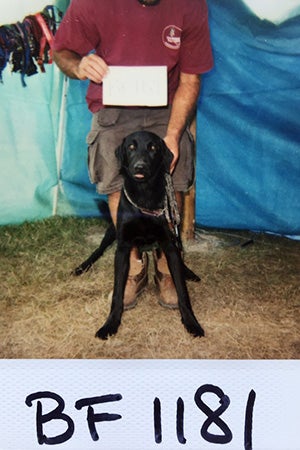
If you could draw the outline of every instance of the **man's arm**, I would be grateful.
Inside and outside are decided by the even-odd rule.
[[[174,169],[179,155],[179,144],[181,136],[189,120],[193,116],[200,91],[201,81],[200,75],[181,73],[178,87],[174,97],[172,106],[171,113],[166,135],[164,139],[168,147],[173,152],[174,156],[171,166],[171,173]]]
[[[53,58],[55,62],[62,72],[69,77],[75,79],[83,80],[88,79],[96,83],[101,83],[103,79],[107,72],[108,68],[104,60],[98,56],[94,54],[90,54],[86,56],[82,57],[76,53],[72,51],[68,50],[61,50],[59,51],[54,51]]]

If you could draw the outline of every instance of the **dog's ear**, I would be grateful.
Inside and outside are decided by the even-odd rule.
[[[164,140],[161,140],[161,146],[163,154],[163,162],[165,169],[165,171],[169,173],[171,163],[174,157],[173,153],[170,151],[166,144]]]

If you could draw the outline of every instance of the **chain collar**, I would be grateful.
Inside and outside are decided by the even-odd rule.
[[[132,205],[138,209],[144,214],[145,214],[157,217],[164,215],[167,215],[165,214],[166,212],[165,207],[162,209],[154,210],[150,210],[137,205],[137,204],[133,202],[133,201],[126,190],[124,186],[123,189],[125,195],[127,199]]]
[[[124,193],[127,199],[131,204],[142,212],[142,213],[156,217],[161,217],[159,216],[165,215],[166,219],[168,223],[172,224],[175,229],[179,226],[180,222],[180,216],[177,203],[172,179],[170,174],[166,172],[165,176],[166,186],[166,192],[164,202],[164,207],[160,209],[154,210],[150,210],[142,207],[138,205],[133,201],[124,187],[123,188]]]

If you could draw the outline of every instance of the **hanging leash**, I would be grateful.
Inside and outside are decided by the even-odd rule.
[[[40,50],[39,54],[38,63],[40,66],[42,71],[44,71],[43,68],[46,44],[48,44],[49,48],[49,52],[48,63],[52,65],[52,51],[54,38],[51,30],[48,26],[41,13],[36,13],[35,16],[37,21],[40,26],[43,33],[43,35],[40,42]]]
[[[166,219],[173,229],[173,232],[176,238],[177,244],[180,251],[184,250],[183,249],[182,243],[180,235],[179,228],[181,220],[177,202],[175,194],[175,191],[172,178],[169,172],[165,174],[166,188],[166,196],[165,203]]]

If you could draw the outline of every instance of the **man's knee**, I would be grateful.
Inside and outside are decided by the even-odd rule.
[[[120,197],[121,192],[119,191],[113,193],[108,195],[108,201],[110,212],[114,225],[116,226],[117,220],[117,214]]]

